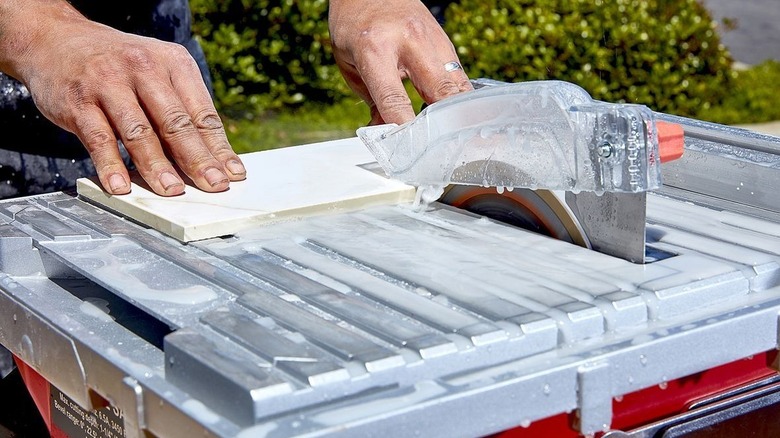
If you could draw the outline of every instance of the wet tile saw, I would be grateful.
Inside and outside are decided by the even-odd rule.
[[[417,202],[330,207],[225,232],[222,236],[184,243],[103,204],[65,193],[0,201],[0,342],[13,353],[54,435],[61,436],[257,437],[298,436],[542,436],[675,437],[745,426],[771,437],[776,432],[780,390],[776,359],[780,285],[780,138],[652,112],[644,107],[594,102],[578,88],[562,83],[503,84],[477,80],[478,90],[431,105],[409,124],[361,129],[360,138],[290,149],[290,154],[329,151],[334,161],[369,147],[380,167],[392,177],[422,188]],[[381,172],[374,163],[361,163],[366,172]],[[683,135],[685,148],[681,158],[676,146]]]

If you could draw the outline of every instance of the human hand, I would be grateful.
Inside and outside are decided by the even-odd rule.
[[[426,103],[432,103],[448,96],[473,88],[460,65],[454,47],[445,33],[426,7],[419,0],[330,0],[329,25],[336,61],[348,84],[371,108],[371,124],[390,123],[402,124],[415,116],[409,99],[401,80],[409,78]]]
[[[78,136],[91,156],[104,189],[113,194],[124,194],[130,191],[130,179],[117,146],[117,139],[122,141],[140,174],[156,194],[167,196],[180,194],[185,190],[183,181],[169,158],[202,190],[212,192],[227,190],[230,181],[245,179],[246,171],[238,156],[233,152],[195,61],[183,46],[121,32],[86,19],[62,0],[0,0],[0,34],[0,68],[23,82],[30,91],[39,111],[54,123]]]

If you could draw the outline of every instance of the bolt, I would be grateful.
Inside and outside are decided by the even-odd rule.
[[[602,158],[609,158],[612,154],[614,149],[612,145],[608,142],[605,142],[598,146],[597,151],[598,156]]]

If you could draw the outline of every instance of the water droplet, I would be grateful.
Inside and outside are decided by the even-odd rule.
[[[614,399],[618,403],[623,401],[623,395],[618,395],[620,396],[615,396]]]
[[[549,384],[545,384],[543,388],[543,392],[544,394],[549,396],[551,392],[551,388]]]
[[[531,423],[531,420],[529,419],[524,419],[520,424],[521,427],[526,428],[530,427]]]
[[[666,390],[668,387],[668,382],[663,382],[658,385],[661,390]]]
[[[639,356],[639,360],[642,366],[646,366],[647,364],[647,357],[643,354]]]

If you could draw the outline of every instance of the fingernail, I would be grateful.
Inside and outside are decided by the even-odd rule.
[[[166,192],[175,187],[183,185],[183,183],[173,174],[169,172],[165,172],[160,175],[159,180],[163,188]]]
[[[229,180],[225,174],[221,171],[216,168],[212,167],[204,171],[204,176],[208,183],[213,187],[225,183],[229,183]]]
[[[229,172],[235,176],[242,176],[246,174],[246,170],[242,163],[237,160],[230,160],[226,163],[226,167]]]
[[[122,175],[115,173],[110,176],[108,181],[110,189],[112,193],[123,192],[127,187],[127,183],[125,179]]]

